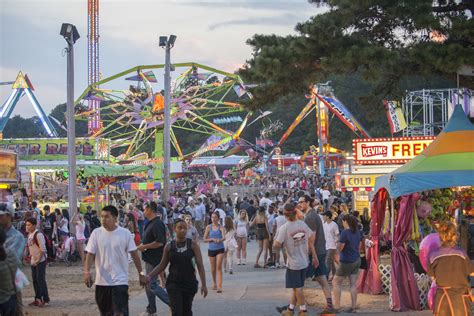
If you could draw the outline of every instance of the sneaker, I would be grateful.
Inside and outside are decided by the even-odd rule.
[[[246,259],[243,259],[242,261],[242,265],[246,265]]]
[[[294,315],[294,311],[287,309],[283,311],[282,310],[281,315],[284,316],[292,316]],[[306,316],[307,316],[307,314],[303,314]],[[298,315],[300,315],[299,313]]]
[[[276,310],[279,312],[277,313],[282,313],[284,311],[288,309],[288,305],[287,305],[280,307],[276,307]]]
[[[326,308],[320,313],[318,314],[320,315],[334,315],[338,312],[333,308]]]
[[[39,306],[39,305],[41,302],[42,301],[36,300],[28,304],[30,306]]]
[[[237,263],[237,265],[241,265],[241,260],[238,260]]]

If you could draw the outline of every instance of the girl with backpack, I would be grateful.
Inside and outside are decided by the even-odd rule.
[[[30,261],[33,284],[35,295],[35,300],[28,305],[41,307],[49,305],[50,302],[46,280],[46,272],[47,254],[46,243],[44,235],[36,228],[37,224],[37,220],[34,218],[28,218],[26,221],[26,229],[29,235],[27,243],[30,256]]]

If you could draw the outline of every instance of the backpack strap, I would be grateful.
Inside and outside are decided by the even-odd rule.
[[[39,242],[37,238],[37,233],[38,235],[39,231],[35,231],[35,232],[33,236],[33,242],[39,247],[40,247]]]

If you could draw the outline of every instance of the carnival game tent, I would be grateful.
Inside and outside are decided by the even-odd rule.
[[[474,129],[473,125],[466,116],[461,106],[457,104],[450,119],[444,129],[438,136],[423,152],[406,164],[387,175],[376,178],[375,194],[371,207],[372,214],[370,239],[375,245],[367,250],[366,258],[369,263],[369,269],[362,272],[359,277],[358,290],[365,293],[378,294],[382,292],[381,276],[378,270],[379,262],[379,238],[385,217],[387,203],[391,198],[391,209],[395,218],[393,224],[391,262],[391,310],[398,311],[417,310],[421,309],[417,284],[405,244],[410,238],[413,219],[417,198],[417,192],[443,188],[462,186],[474,186]],[[399,197],[398,208],[394,214],[394,200]]]
[[[400,196],[422,191],[460,186],[474,186],[474,126],[469,120],[462,109],[461,105],[457,105],[450,119],[444,129],[430,145],[419,155],[401,167],[386,175],[376,178],[375,193],[381,188],[385,188],[388,192],[391,198],[396,198]]]

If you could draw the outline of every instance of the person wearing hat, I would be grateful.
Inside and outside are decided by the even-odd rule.
[[[284,207],[284,214],[288,221],[278,229],[273,246],[277,251],[285,244],[287,252],[288,261],[285,279],[286,279],[286,288],[292,289],[290,300],[290,304],[285,309],[277,308],[281,315],[289,316],[294,314],[295,308],[298,303],[299,311],[298,315],[303,316],[308,315],[304,298],[303,289],[306,277],[306,272],[310,263],[316,268],[319,264],[314,246],[315,236],[313,232],[304,221],[297,219],[296,212],[296,206],[292,203],[287,203]],[[309,253],[313,257],[312,262],[309,261]]]

